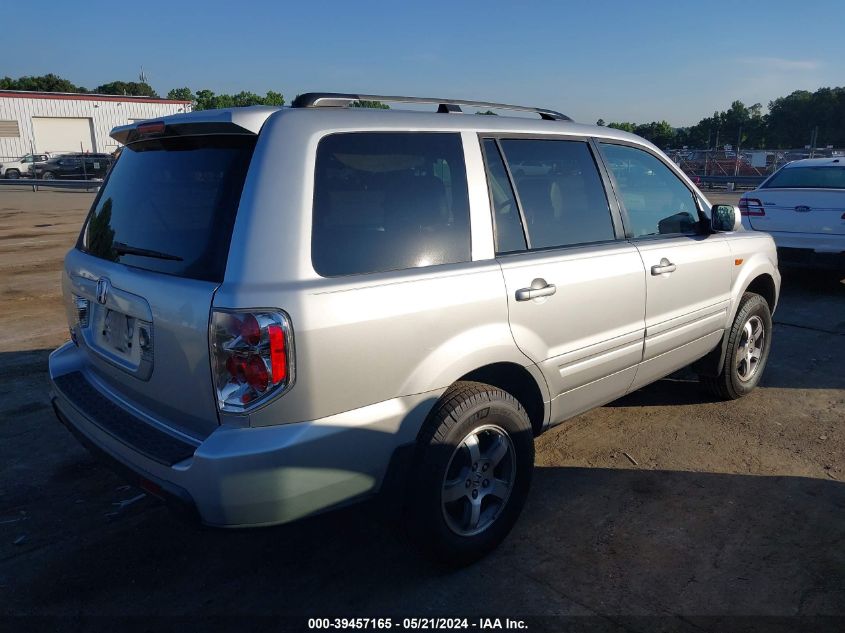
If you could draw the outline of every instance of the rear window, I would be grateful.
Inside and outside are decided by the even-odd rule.
[[[765,184],[764,188],[822,188],[845,189],[845,167],[833,167],[822,166],[818,167],[801,167],[783,168],[778,172]]]
[[[313,216],[312,259],[315,270],[322,276],[337,276],[368,273],[468,261],[470,257],[469,209],[465,167],[460,135],[453,133],[367,133],[336,133],[321,140],[317,152]]]
[[[156,272],[200,280],[219,282],[223,279],[234,222],[246,174],[255,144],[255,137],[234,135],[154,139],[132,144],[124,148],[102,189],[87,220],[78,246],[82,250],[97,257]]]

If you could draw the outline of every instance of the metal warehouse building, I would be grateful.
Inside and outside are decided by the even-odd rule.
[[[0,157],[9,158],[18,157],[30,152],[113,152],[119,144],[108,136],[113,127],[140,120],[191,111],[191,102],[142,97],[89,94],[10,91],[0,91]]]

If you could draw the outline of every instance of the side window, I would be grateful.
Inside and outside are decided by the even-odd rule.
[[[312,264],[321,276],[340,276],[470,261],[469,207],[465,165],[460,135],[453,133],[357,132],[332,134],[322,139],[317,148],[312,233]]]
[[[607,143],[602,143],[601,148],[610,169],[614,175],[620,197],[627,212],[631,232],[636,237],[670,234],[693,234],[697,232],[698,210],[692,193],[666,165],[649,153],[637,148]]]
[[[609,205],[604,188],[588,144],[582,141],[518,139],[502,139],[500,143],[515,183],[516,190],[525,220],[530,249],[582,244],[615,239]]]
[[[522,251],[526,249],[526,243],[518,208],[507,174],[504,163],[494,139],[484,139],[483,148],[487,171],[490,194],[492,204],[497,253],[502,253]]]

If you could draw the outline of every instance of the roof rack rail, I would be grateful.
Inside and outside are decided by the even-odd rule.
[[[356,101],[372,101],[406,103],[423,104],[438,104],[438,113],[461,113],[461,105],[466,106],[528,112],[539,114],[543,120],[571,121],[571,118],[559,112],[547,109],[469,100],[396,96],[337,93],[321,93],[313,92],[300,95],[292,102],[291,107],[296,108],[325,107],[345,107]]]

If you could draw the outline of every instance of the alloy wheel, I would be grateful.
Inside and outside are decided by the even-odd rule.
[[[492,525],[506,505],[515,481],[516,471],[516,456],[513,442],[505,430],[495,425],[485,425],[475,429],[466,436],[453,451],[443,481],[441,493],[441,505],[444,518],[449,528],[459,536],[471,536],[481,533]]]

